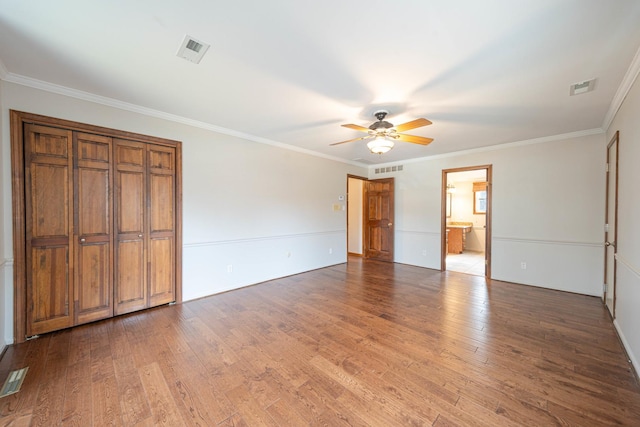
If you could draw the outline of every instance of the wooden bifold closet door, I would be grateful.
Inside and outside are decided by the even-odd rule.
[[[75,163],[74,168],[74,204],[73,208],[75,231],[75,261],[74,300],[75,324],[81,324],[113,316],[113,291],[112,268],[113,229],[112,176],[111,170],[112,144],[111,137],[74,132],[73,142]]]
[[[25,126],[24,180],[26,193],[24,201],[26,218],[26,279],[29,285],[26,289],[27,332],[29,336],[52,330],[64,328],[72,325],[74,321],[72,284],[70,274],[73,270],[73,257],[72,224],[73,220],[72,149],[72,132],[62,129],[55,129],[30,124]]]
[[[15,270],[14,274],[16,341],[21,343],[27,337],[180,300],[181,183],[180,146],[178,142],[12,111],[12,142]]]
[[[175,300],[175,273],[174,269],[175,241],[175,148],[158,146],[117,139],[115,144],[117,233],[116,242],[116,314],[122,314],[148,307],[165,304]]]

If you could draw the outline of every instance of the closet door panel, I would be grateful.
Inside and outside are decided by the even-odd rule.
[[[141,309],[147,307],[146,295],[147,295],[145,283],[145,268],[143,242],[139,239],[128,241],[122,238],[118,244],[118,251],[116,261],[118,265],[127,267],[118,269],[116,275],[116,314],[122,314]]]
[[[174,177],[170,175],[156,175],[152,174],[150,178],[150,205],[151,209],[150,222],[150,229],[151,233],[162,232],[173,232],[174,226]]]
[[[29,230],[32,238],[42,238],[69,237],[69,221],[70,217],[69,202],[69,168],[65,165],[32,163],[30,172],[30,189],[31,199],[29,204],[31,229]]]
[[[30,124],[24,127],[25,191],[26,285],[26,337],[67,327],[73,325],[73,298],[71,282],[72,272],[72,260],[69,255],[74,247],[71,234],[72,215],[70,195],[72,191],[72,161],[71,157],[72,135],[70,131]]]
[[[110,258],[110,245],[107,243],[92,243],[78,246],[78,268],[77,305],[75,309],[78,317],[77,325],[79,324],[110,317],[112,316],[112,291],[110,273],[111,271],[110,266],[107,262]]]
[[[148,257],[149,267],[149,289],[150,307],[175,301],[175,231],[176,213],[175,209],[176,197],[175,167],[176,163],[175,148],[171,147],[158,146],[150,144],[148,153],[149,163],[148,173],[149,191],[149,253]]]
[[[45,245],[32,247],[31,254],[32,261],[28,292],[28,298],[31,315],[28,319],[27,337],[72,326],[72,314],[70,305],[71,297],[71,286],[68,273],[68,248],[67,244],[57,245]]]
[[[148,296],[146,261],[146,241],[148,233],[145,228],[146,190],[146,144],[123,140],[115,140],[115,159],[116,177],[115,194],[116,216],[115,284],[116,314],[122,314],[142,309],[148,307]]]
[[[98,135],[75,133],[74,138],[74,151],[76,155],[75,182],[75,207],[78,245],[77,252],[75,291],[75,303],[76,325],[113,316],[112,245],[112,225],[113,219],[111,169],[111,138]]]
[[[117,174],[119,187],[122,191],[118,191],[118,233],[123,234],[129,233],[138,234],[144,233],[144,205],[145,193],[144,189],[145,185],[144,174],[142,171],[126,171],[119,170]]]
[[[175,301],[175,283],[174,279],[175,275],[174,266],[174,239],[171,237],[159,237],[151,239],[149,250],[150,300],[150,306],[157,306]]]

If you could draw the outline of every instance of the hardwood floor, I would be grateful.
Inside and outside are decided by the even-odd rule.
[[[9,370],[30,366],[21,392],[0,399],[0,425],[97,425],[198,425],[207,426],[310,425],[435,426],[570,425],[579,426],[640,425],[640,390],[606,311],[598,298],[494,281],[488,283],[481,277],[353,258],[350,262],[178,305],[159,308],[54,333],[9,348],[0,362],[0,379],[5,379]]]

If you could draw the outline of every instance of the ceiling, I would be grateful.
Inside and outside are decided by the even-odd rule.
[[[391,1],[329,0],[310,2],[291,0],[200,1],[194,0],[114,0],[101,2],[81,0],[0,0],[0,78],[28,85],[36,80],[118,101],[154,114],[161,114],[258,141],[288,145],[350,162],[372,165],[603,128],[613,101],[640,45],[640,0],[401,0]],[[339,125],[349,123],[367,126],[374,121],[373,111],[389,109],[388,121],[398,124],[423,116],[434,124],[405,133],[435,138],[428,147],[400,142],[385,155],[371,155],[363,141],[334,146],[328,144],[365,135]],[[191,63],[175,55],[186,34],[211,45],[200,64]],[[595,91],[570,97],[569,85],[596,77]]]

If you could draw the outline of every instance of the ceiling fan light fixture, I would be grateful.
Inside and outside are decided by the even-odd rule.
[[[379,136],[367,143],[367,146],[372,154],[383,154],[391,150],[394,146],[394,142],[384,137]]]

